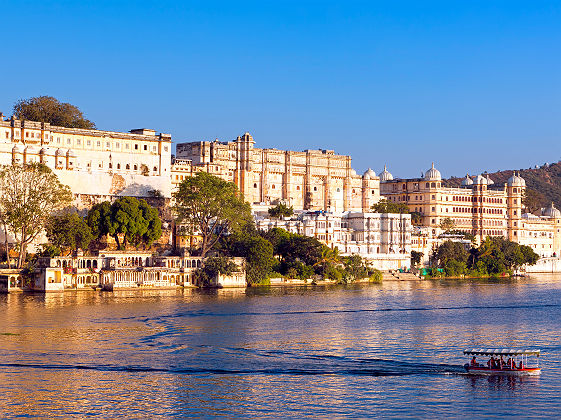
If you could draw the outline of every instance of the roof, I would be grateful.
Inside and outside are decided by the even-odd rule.
[[[470,354],[477,355],[503,355],[507,356],[518,355],[535,355],[539,356],[541,350],[537,349],[532,350],[512,349],[467,349],[462,353],[472,355]]]

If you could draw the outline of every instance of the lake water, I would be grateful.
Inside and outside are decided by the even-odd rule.
[[[161,416],[288,418],[441,417],[483,417],[515,415],[521,417],[556,417],[561,411],[561,276],[502,281],[388,282],[382,285],[366,285],[203,291],[68,292],[61,294],[33,295],[12,294],[0,296],[0,416],[5,417],[29,416],[70,418],[87,416],[143,418]],[[464,347],[526,347],[542,349],[540,378],[470,377],[462,373]]]

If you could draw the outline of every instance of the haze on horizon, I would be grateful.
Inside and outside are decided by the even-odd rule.
[[[124,131],[141,126],[171,133],[174,141],[230,140],[249,130],[258,146],[295,150],[321,148],[351,155],[357,173],[370,167],[379,173],[384,164],[397,177],[416,177],[434,162],[444,177],[504,169],[516,169],[561,160],[561,3],[557,1],[519,1],[421,2],[317,1],[179,2],[144,2],[52,2],[28,1],[4,7],[3,32],[4,47],[0,73],[3,83],[0,110],[9,116],[16,99],[47,94],[78,106],[100,129]]]

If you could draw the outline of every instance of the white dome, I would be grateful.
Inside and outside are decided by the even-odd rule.
[[[473,185],[473,181],[469,175],[470,174],[466,174],[466,177],[462,180],[461,185],[464,186],[469,186]]]
[[[23,153],[23,148],[18,144],[16,144],[12,149],[12,153]]]
[[[368,179],[370,179],[376,177],[376,175],[374,171],[370,168],[368,170],[364,172],[363,177],[363,178]]]
[[[549,207],[548,207],[542,212],[543,216],[545,216],[557,219],[557,218],[561,218],[561,212],[559,209],[555,208],[553,201]]]
[[[58,148],[60,149],[57,149],[55,154],[58,156],[60,155],[63,156],[65,155],[65,153],[62,149]]]
[[[380,175],[379,174],[380,182],[385,182],[393,180],[393,176],[387,169],[386,165],[384,165],[384,168]]]
[[[494,183],[494,181],[490,178],[488,174],[486,176],[487,184],[489,185],[493,185]]]
[[[440,172],[436,169],[433,161],[432,166],[425,174],[424,179],[427,180],[434,180],[439,181],[441,180],[441,176]]]
[[[514,186],[525,187],[526,185],[525,180],[521,177],[517,175],[516,176],[516,172],[513,172],[513,175],[507,180],[508,186]]]
[[[479,185],[484,184],[482,185],[487,185],[487,180],[484,176],[480,175],[479,175],[475,178],[474,183],[474,184]]]
[[[73,150],[69,149],[66,154],[68,158],[69,157],[76,157],[76,153]]]

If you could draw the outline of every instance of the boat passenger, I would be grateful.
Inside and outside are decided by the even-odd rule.
[[[519,369],[523,369],[524,367],[522,359],[519,364]]]
[[[478,365],[476,361],[476,356],[473,356],[472,360],[471,361],[471,366],[476,366]]]
[[[501,371],[504,367],[505,365],[502,354],[500,357],[499,364],[499,369],[501,369]]]
[[[509,369],[513,369],[513,362],[512,358],[509,357],[507,361],[507,365]]]

